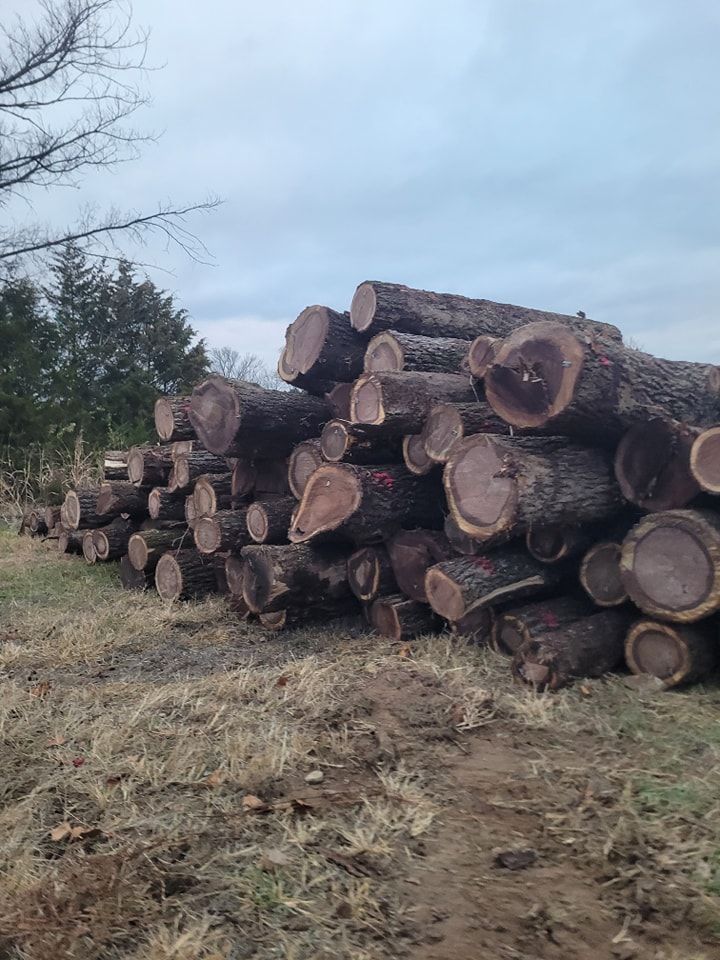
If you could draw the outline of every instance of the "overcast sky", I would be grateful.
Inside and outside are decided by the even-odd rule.
[[[715,0],[436,0],[202,0],[135,0],[135,20],[151,29],[151,59],[167,66],[147,79],[155,101],[139,120],[166,132],[137,162],[92,180],[83,192],[48,195],[48,211],[69,220],[77,202],[93,197],[110,205],[150,207],[159,199],[187,200],[215,192],[227,201],[219,211],[193,225],[215,257],[213,266],[191,264],[176,252],[152,248],[141,255],[173,272],[152,274],[156,281],[175,292],[211,345],[228,345],[275,361],[286,325],[310,302],[347,309],[355,286],[364,279],[381,279],[571,313],[578,311],[621,326],[647,349],[667,356],[720,361],[720,4]]]

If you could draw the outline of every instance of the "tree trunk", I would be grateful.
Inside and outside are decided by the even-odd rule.
[[[235,511],[225,510],[217,512],[211,516],[205,516],[198,519],[194,528],[194,536],[195,546],[201,554],[209,554],[228,551],[238,553],[242,547],[252,542],[249,534],[247,524],[248,508]]]
[[[532,525],[567,524],[575,525],[611,517],[621,508],[622,502],[609,455],[604,451],[561,444],[554,438],[500,438],[480,434],[458,442],[446,464],[443,477],[449,510],[461,530],[486,543],[497,542],[524,534]]]
[[[690,468],[694,478],[701,489],[712,494],[720,494],[720,427],[713,427],[701,432],[694,442],[691,450],[690,463]]]
[[[443,464],[447,461],[454,446],[457,442],[476,433],[495,434],[502,436],[510,436],[508,425],[496,415],[485,401],[478,400],[470,403],[456,404],[443,403],[434,405],[428,412],[421,435],[428,457],[435,462]]]
[[[93,542],[97,561],[105,562],[109,560],[118,559],[127,553],[129,539],[137,529],[137,525],[131,521],[118,518],[105,527],[97,528],[93,531]]]
[[[407,640],[422,634],[435,632],[440,624],[428,605],[400,595],[378,597],[372,604],[370,612],[371,624],[380,635],[395,641]]]
[[[364,372],[432,372],[458,374],[466,372],[462,369],[468,355],[469,341],[462,339],[440,338],[409,334],[396,331],[385,331],[374,336],[367,346],[364,359]]]
[[[150,517],[154,520],[174,520],[181,521],[186,519],[185,508],[186,497],[182,491],[170,491],[163,487],[154,487],[148,495],[148,510]]]
[[[626,661],[631,671],[637,675],[647,674],[661,679],[667,688],[704,680],[715,674],[718,668],[720,647],[717,622],[697,624],[693,626],[672,625],[650,620],[643,620],[634,624],[628,632],[625,644]]]
[[[555,433],[613,443],[634,424],[655,416],[701,425],[710,425],[720,420],[720,370],[713,365],[660,359],[605,338],[588,341],[559,324],[537,323],[523,327],[505,341],[485,377],[486,397],[496,413],[517,428],[549,428]]]
[[[124,481],[128,479],[127,468],[127,451],[121,451],[109,450],[104,452],[103,465],[103,479],[111,481]]]
[[[408,471],[417,476],[423,476],[429,474],[438,464],[428,457],[423,443],[421,434],[411,434],[403,437],[402,441],[403,461]]]
[[[351,608],[354,601],[347,580],[347,551],[341,548],[327,546],[319,547],[303,544],[294,544],[283,546],[254,545],[243,548],[241,555],[244,562],[243,577],[243,596],[250,610],[257,613],[274,612],[304,605],[312,605],[326,601],[346,601]]]
[[[325,464],[314,472],[308,482],[289,531],[289,540],[293,543],[302,543],[322,535],[335,533],[360,543],[382,540],[402,527],[436,528],[442,524],[442,506],[439,486],[432,477],[415,477],[400,466],[363,467],[346,464]]]
[[[478,380],[483,380],[490,365],[495,362],[495,358],[503,341],[503,339],[484,334],[475,338],[469,347],[467,355],[467,364],[470,374]]]
[[[98,514],[96,509],[99,487],[81,488],[72,490],[67,493],[64,501],[66,525],[68,529],[76,530],[82,528],[84,529],[103,526],[107,523],[107,517]]]
[[[621,572],[623,583],[632,601],[645,613],[653,617],[674,622],[693,622],[709,616],[720,609],[720,516],[709,511],[674,510],[645,516],[626,536],[621,553]]]
[[[585,618],[594,612],[591,605],[585,598],[569,595],[531,603],[505,610],[497,614],[494,621],[490,641],[492,646],[497,652],[509,657],[513,657],[522,645],[533,640],[538,640],[576,620]]]
[[[441,531],[419,530],[409,530],[400,532],[388,540],[386,546],[399,591],[409,598],[426,604],[428,600],[425,585],[425,577],[429,568],[452,556],[453,551],[445,535]]]
[[[349,603],[346,598],[341,600],[325,600],[311,606],[303,605],[273,612],[263,612],[258,615],[258,622],[260,627],[265,630],[274,632],[297,629],[307,625],[321,622],[325,624],[337,618],[355,614],[359,612],[356,608],[354,599]]]
[[[615,474],[623,496],[631,503],[650,512],[684,507],[700,493],[700,486],[691,472],[690,459],[693,442],[700,432],[699,428],[692,427],[662,418],[656,417],[638,423],[629,429],[622,437],[616,451],[614,464]]]
[[[161,486],[166,484],[173,464],[173,445],[153,446],[135,446],[128,453],[128,463],[127,468],[128,480],[138,486]]]
[[[599,329],[621,341],[620,330],[608,324],[597,323],[577,317],[449,294],[442,294],[419,290],[396,284],[368,281],[358,287],[353,297],[350,314],[352,326],[360,332],[374,334],[384,330],[393,330],[433,337],[454,337],[470,341],[482,333],[504,338],[518,328],[533,321],[544,320],[564,323],[574,328],[591,332]]]
[[[368,603],[382,596],[387,596],[398,592],[398,587],[386,547],[380,544],[361,548],[352,553],[347,562],[347,573],[349,585],[352,592],[361,602]]]
[[[330,416],[337,419],[346,420],[350,420],[350,399],[352,388],[352,383],[337,383],[325,396]]]
[[[163,553],[158,562],[155,571],[155,582],[158,593],[163,600],[197,599],[217,591],[217,580],[213,558],[202,557],[193,549]]]
[[[161,397],[156,401],[154,411],[155,426],[158,437],[165,443],[195,439],[195,433],[189,419],[188,414],[191,397],[187,396],[180,397]]]
[[[249,506],[247,513],[247,530],[254,543],[283,544],[288,542],[288,532],[293,512],[297,507],[297,500],[293,497],[283,497],[272,500],[257,500]]]
[[[351,396],[351,422],[360,424],[381,427],[386,434],[399,436],[421,432],[431,407],[440,402],[470,403],[476,399],[470,380],[466,377],[454,374],[401,372],[403,373],[378,373],[362,374],[355,383]]]
[[[331,389],[333,384],[338,381],[352,382],[362,371],[366,339],[351,327],[349,314],[340,314],[326,307],[317,305],[306,308],[287,329],[285,346],[278,365],[278,373],[284,381],[313,393],[322,394]]]
[[[85,531],[61,529],[58,539],[58,552],[61,554],[69,553],[70,554],[83,554],[83,539]]]
[[[100,486],[96,504],[96,511],[99,516],[104,516],[107,523],[112,517],[118,517],[123,514],[141,519],[148,515],[148,499],[150,488],[137,486],[127,481],[103,481]]]
[[[154,579],[151,574],[143,570],[136,570],[130,562],[128,556],[123,556],[120,561],[120,568],[119,572],[121,585],[126,590],[143,590],[154,586]]]
[[[625,636],[632,614],[626,609],[601,611],[585,618],[568,623],[560,630],[551,631],[537,640],[532,640],[520,647],[512,660],[512,670],[515,677],[541,690],[547,689],[556,690],[575,679],[600,676],[620,666],[623,661]]]
[[[605,540],[594,545],[586,553],[581,563],[579,577],[582,585],[588,595],[597,606],[604,607],[620,606],[628,601],[628,595],[621,577],[620,563],[622,544],[616,541]]]
[[[403,455],[401,438],[384,436],[374,428],[335,419],[328,422],[323,429],[320,440],[320,450],[322,458],[329,462],[342,462],[360,464],[399,463]]]
[[[229,592],[235,597],[242,598],[244,581],[244,562],[240,556],[231,554],[225,558],[225,576]],[[243,604],[245,603],[243,598]]]
[[[305,441],[297,445],[292,452],[288,461],[288,485],[293,495],[299,500],[301,499],[310,476],[324,463],[320,446],[320,440],[314,439]]]
[[[187,454],[176,456],[174,464],[175,484],[178,489],[186,489],[198,478],[204,475],[227,474],[228,466],[225,460],[206,451],[198,451]]]
[[[318,435],[328,416],[326,404],[322,399],[299,392],[268,390],[240,381],[231,381],[213,375],[194,389],[189,416],[199,438],[206,448],[217,455],[244,457],[280,457],[289,455],[298,442]]]
[[[216,474],[203,475],[196,480],[193,494],[196,513],[196,517],[211,516],[221,510],[229,510],[233,502],[232,491],[232,473]]]
[[[506,601],[545,595],[559,587],[567,573],[561,566],[540,564],[518,546],[509,546],[485,555],[455,558],[444,561],[429,569],[426,575],[425,589],[429,603],[438,614],[449,621],[457,622],[479,607],[490,607]]]
[[[483,551],[483,545],[460,529],[453,518],[449,513],[445,518],[443,528],[445,534],[453,550],[457,553],[468,556],[474,556]]]
[[[129,538],[127,551],[130,563],[136,570],[144,570],[152,574],[161,556],[168,551],[177,551],[189,548],[192,543],[187,527],[180,527],[175,529],[155,530],[148,530],[135,533]]]
[[[94,564],[97,559],[97,555],[94,542],[93,533],[93,529],[86,529],[83,534],[82,547],[82,551],[84,558],[88,564]]]

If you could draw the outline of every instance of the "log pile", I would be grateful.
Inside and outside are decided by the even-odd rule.
[[[311,305],[290,325],[277,370],[292,390],[271,390],[214,375],[197,385],[190,396],[159,398],[154,412],[159,442],[107,454],[105,480],[96,488],[69,490],[64,503],[28,518],[30,532],[57,539],[58,549],[96,563],[119,558],[121,582],[129,589],[155,587],[164,600],[180,600],[226,591],[232,611],[272,632],[359,612],[380,633],[398,641],[448,626],[507,657],[513,676],[541,690],[621,668],[654,675],[668,687],[704,679],[717,667],[720,638],[720,369],[711,364],[659,359],[625,345],[616,326],[556,313],[366,281],[357,288],[348,313]]]

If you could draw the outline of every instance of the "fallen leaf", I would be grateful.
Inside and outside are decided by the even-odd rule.
[[[30,689],[29,693],[31,697],[41,699],[47,697],[52,688],[52,684],[48,681],[43,681]]]
[[[102,832],[99,828],[80,825],[71,826],[69,822],[65,821],[58,825],[50,831],[50,837],[52,841],[57,842],[67,839],[72,840],[76,840],[100,835]]]
[[[591,696],[592,692],[591,688],[585,685],[580,685],[579,689],[582,695],[586,697]]]
[[[225,779],[223,771],[220,769],[216,769],[202,781],[204,785],[210,788],[215,788],[221,785]]]
[[[85,764],[85,758],[81,756],[77,756],[72,759],[72,764],[75,768],[79,768]]]
[[[63,822],[50,831],[50,837],[52,841],[58,842],[71,835],[72,828],[68,822]]]
[[[315,769],[307,774],[304,779],[306,783],[311,784],[316,784],[321,783],[324,779],[324,775],[323,771],[319,769]]]
[[[339,866],[355,877],[367,877],[372,875],[373,871],[365,864],[356,857],[346,855],[339,852],[328,849],[323,849],[319,852],[329,861]]]
[[[47,747],[49,748],[58,747],[64,745],[66,741],[65,737],[61,735],[57,735],[59,736],[51,738],[47,741]]]
[[[269,805],[256,796],[247,793],[243,798],[242,803],[243,807],[248,810],[256,811],[268,808]]]
[[[106,785],[111,786],[116,786],[121,782],[125,775],[121,773],[122,774],[117,774],[108,776],[105,781]]]
[[[257,863],[258,868],[266,872],[272,872],[280,868],[287,866],[290,862],[290,858],[280,850],[276,849],[271,849],[264,852]]]
[[[398,656],[403,658],[407,658],[411,657],[412,649],[410,644],[404,644],[399,648],[398,652]]]
[[[278,678],[276,682],[276,686],[283,687],[287,686],[289,678],[283,675]]]

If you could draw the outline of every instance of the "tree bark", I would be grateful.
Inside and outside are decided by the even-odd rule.
[[[197,513],[196,511],[194,495],[192,494],[185,498],[184,505],[184,518],[186,523],[189,528],[193,529],[197,520]]]
[[[359,612],[353,599],[350,603],[347,598],[340,600],[326,599],[311,606],[303,605],[273,612],[265,612],[258,614],[258,622],[260,627],[265,630],[274,632],[297,629],[312,624],[320,622],[324,624],[337,618],[355,614]]]
[[[525,537],[526,547],[531,556],[543,563],[555,563],[582,555],[601,535],[603,525],[599,524],[580,525],[559,523],[555,524],[531,526],[527,531]]]
[[[103,479],[111,481],[124,481],[128,479],[127,468],[127,451],[108,450],[104,452],[103,465]]]
[[[297,501],[293,496],[267,500],[257,500],[250,505],[247,511],[247,530],[254,543],[283,544],[288,543],[288,533],[293,512],[297,507]]]
[[[612,540],[605,540],[594,545],[587,551],[581,563],[579,576],[581,584],[588,595],[597,606],[604,607],[620,606],[629,600],[621,575],[620,563],[622,543]]]
[[[503,339],[483,334],[475,338],[469,347],[467,355],[467,363],[470,374],[478,380],[483,380],[488,369],[494,361]]]
[[[337,419],[346,420],[350,420],[350,399],[352,388],[352,383],[336,383],[325,395],[325,399],[327,404],[330,416]]]
[[[214,560],[201,556],[194,550],[188,549],[164,553],[158,561],[155,572],[155,582],[158,593],[163,600],[196,599],[218,591]]]
[[[290,543],[303,543],[323,535],[337,534],[360,543],[383,540],[402,527],[438,528],[443,522],[440,488],[433,477],[415,477],[400,466],[363,467],[346,464],[325,464],[314,472],[307,483],[302,499],[295,513],[289,532]]]
[[[690,458],[694,441],[701,429],[658,417],[654,417],[636,424],[624,434],[616,450],[614,465],[616,478],[625,499],[646,511],[660,511],[684,507],[700,493],[700,486],[691,471]]]
[[[696,482],[702,490],[712,494],[720,494],[720,427],[716,426],[701,432],[695,440],[692,446],[690,458],[690,468]]]
[[[42,511],[36,510],[31,511],[28,521],[28,525],[31,535],[37,537],[42,536],[48,533],[48,527],[45,520],[44,509]]]
[[[426,575],[425,587],[428,601],[435,611],[446,620],[457,622],[477,608],[493,606],[506,601],[545,595],[557,589],[566,577],[567,571],[559,565],[547,565],[539,563],[518,546],[508,546],[493,552],[475,557],[463,557],[446,560],[429,569]]]
[[[174,529],[147,530],[134,533],[129,537],[127,553],[131,564],[136,570],[144,570],[151,574],[154,570],[161,556],[168,551],[177,551],[189,548],[192,543],[187,527],[179,527]]]
[[[451,546],[456,553],[468,556],[474,556],[483,551],[483,545],[459,528],[451,514],[449,514],[445,517],[443,528],[445,534]]]
[[[346,601],[350,609],[354,603],[347,579],[347,550],[327,545],[320,547],[303,544],[292,544],[283,546],[253,545],[243,548],[241,555],[244,563],[243,574],[243,596],[250,610],[257,613],[274,612],[304,605],[312,605],[326,601]]]
[[[374,428],[335,419],[329,421],[323,429],[320,439],[320,456],[329,462],[342,462],[360,464],[399,463],[403,455],[401,438],[395,437],[387,437]]]
[[[372,546],[365,546],[352,553],[347,562],[347,573],[349,585],[352,592],[361,602],[368,603],[382,596],[398,593],[398,587],[387,550],[385,546],[379,544]]]
[[[201,476],[196,480],[193,494],[196,517],[212,516],[219,511],[230,509],[233,501],[232,492],[232,473],[210,474]]]
[[[440,623],[428,605],[398,594],[380,597],[373,602],[370,611],[371,624],[380,635],[395,641],[407,640],[422,634],[435,632]]]
[[[94,564],[97,559],[97,555],[94,542],[93,533],[93,529],[85,529],[82,542],[82,551],[85,561],[89,564]]]
[[[174,464],[175,484],[178,489],[187,489],[198,478],[204,475],[223,474],[228,473],[228,466],[225,459],[216,456],[206,451],[199,451],[176,456]]]
[[[509,426],[498,417],[484,400],[478,400],[470,403],[454,404],[443,403],[434,405],[428,412],[421,435],[428,457],[436,463],[446,463],[455,444],[466,437],[478,433],[510,436]]]
[[[189,416],[199,438],[206,448],[217,455],[243,457],[280,457],[289,455],[298,442],[318,435],[328,416],[327,406],[322,399],[299,392],[268,390],[240,381],[231,381],[213,375],[194,389]]]
[[[621,576],[630,599],[646,614],[660,619],[684,623],[693,622],[709,616],[720,609],[720,515],[707,511],[675,510],[645,516],[626,536],[621,553]]]
[[[452,374],[403,372],[399,373],[371,373],[360,376],[354,385],[351,396],[351,422],[360,424],[381,427],[386,434],[399,436],[421,432],[431,407],[440,402],[470,403],[476,399],[469,377]]]
[[[649,620],[641,620],[633,625],[627,635],[625,646],[626,661],[631,671],[637,675],[647,674],[662,680],[666,689],[707,679],[716,673],[719,665],[720,640],[717,622],[702,623],[691,626],[675,625]]]
[[[598,441],[613,443],[634,424],[655,416],[701,425],[710,425],[720,420],[720,370],[713,365],[659,359],[606,338],[587,339],[558,324],[535,323],[518,330],[505,341],[485,377],[486,397],[499,417],[518,428],[550,428],[554,433],[582,437],[593,436]]]
[[[458,442],[445,466],[443,479],[449,509],[459,528],[484,543],[497,542],[524,534],[532,525],[567,524],[575,525],[610,518],[623,506],[609,455],[605,451],[565,445],[553,438],[536,438],[504,439],[480,434]]]
[[[564,323],[573,328],[588,331],[601,330],[621,341],[620,330],[608,324],[597,323],[574,316],[553,313],[485,300],[413,289],[402,285],[372,281],[367,281],[358,287],[353,297],[350,314],[352,326],[360,332],[374,334],[384,330],[393,330],[433,337],[454,337],[470,341],[482,333],[504,338],[518,328],[532,321],[544,320]]]
[[[104,516],[107,522],[114,517],[118,517],[123,514],[141,519],[148,515],[148,499],[150,488],[137,486],[127,481],[103,481],[100,485],[96,503],[96,511],[99,516]]]
[[[512,658],[522,645],[533,640],[538,640],[574,621],[585,618],[593,613],[593,608],[587,599],[573,595],[568,595],[531,603],[499,612],[496,616],[493,624],[490,641],[493,648],[498,652]]]
[[[302,498],[305,488],[310,477],[323,463],[320,440],[314,439],[302,442],[295,447],[288,460],[288,485],[292,493],[298,500]]]
[[[287,496],[291,493],[288,482],[288,473],[289,457],[271,459],[261,459],[254,461],[256,474],[255,487],[255,496],[262,499],[270,495]]]
[[[186,519],[185,508],[186,497],[182,491],[170,491],[163,487],[154,487],[148,495],[148,510],[150,517],[154,520],[174,520],[181,521]]]
[[[93,542],[97,561],[104,562],[119,558],[126,554],[130,538],[137,529],[137,524],[129,520],[118,518],[105,527],[97,528],[93,531]]]
[[[340,314],[326,307],[315,305],[305,309],[287,329],[285,346],[278,365],[278,373],[284,381],[313,393],[322,394],[331,389],[333,384],[338,381],[351,382],[362,372],[365,347],[367,338],[357,333],[350,324],[349,314]]]
[[[122,587],[126,590],[143,590],[154,586],[154,578],[150,573],[143,570],[136,570],[130,562],[127,556],[123,556],[120,561],[120,567],[119,574]]]
[[[156,431],[161,441],[165,443],[195,439],[195,433],[188,416],[191,397],[187,396],[180,397],[161,397],[155,402],[154,415]]]
[[[75,530],[68,530],[63,528],[60,532],[58,539],[58,553],[63,554],[67,553],[74,554],[82,554],[83,550],[83,539],[85,531]]]
[[[457,621],[448,621],[452,634],[466,637],[472,642],[479,645],[484,645],[489,642],[494,620],[494,614],[491,608],[480,607],[471,611],[464,617]]]
[[[211,516],[205,516],[198,519],[194,528],[194,539],[197,550],[202,554],[210,554],[228,551],[238,553],[242,547],[252,542],[247,526],[248,508],[236,510],[225,510],[217,512]]]
[[[407,530],[398,533],[387,541],[386,545],[391,565],[399,591],[409,598],[426,604],[428,600],[425,585],[425,579],[428,569],[438,563],[451,557],[453,552],[445,534],[439,531],[423,530]]]
[[[245,458],[239,458],[234,460],[232,468],[231,489],[231,499],[233,507],[243,504],[253,494],[257,477],[257,471],[254,462]]]
[[[625,636],[632,614],[626,609],[613,609],[599,612],[585,618],[568,623],[563,629],[549,632],[537,640],[532,640],[520,647],[512,660],[512,670],[515,677],[541,690],[549,689],[556,690],[575,679],[600,676],[620,666],[623,661]]]
[[[458,374],[466,372],[462,369],[468,355],[469,341],[462,339],[431,337],[404,333],[392,330],[382,332],[373,337],[367,345],[364,360],[364,372],[432,372]]]
[[[82,528],[84,529],[103,526],[107,523],[107,517],[98,514],[96,510],[99,488],[93,487],[91,488],[80,488],[68,492],[64,501],[66,525],[68,529],[76,530]]]
[[[154,446],[138,446],[131,448],[128,454],[128,463],[127,468],[128,480],[138,486],[161,486],[166,484],[173,464],[173,445]]]
[[[225,564],[225,575],[229,592],[234,596],[242,598],[244,581],[244,562],[240,555],[230,554],[226,557]]]
[[[428,457],[423,443],[421,434],[411,434],[403,437],[402,441],[403,461],[408,471],[417,476],[424,476],[430,473],[438,464]]]

